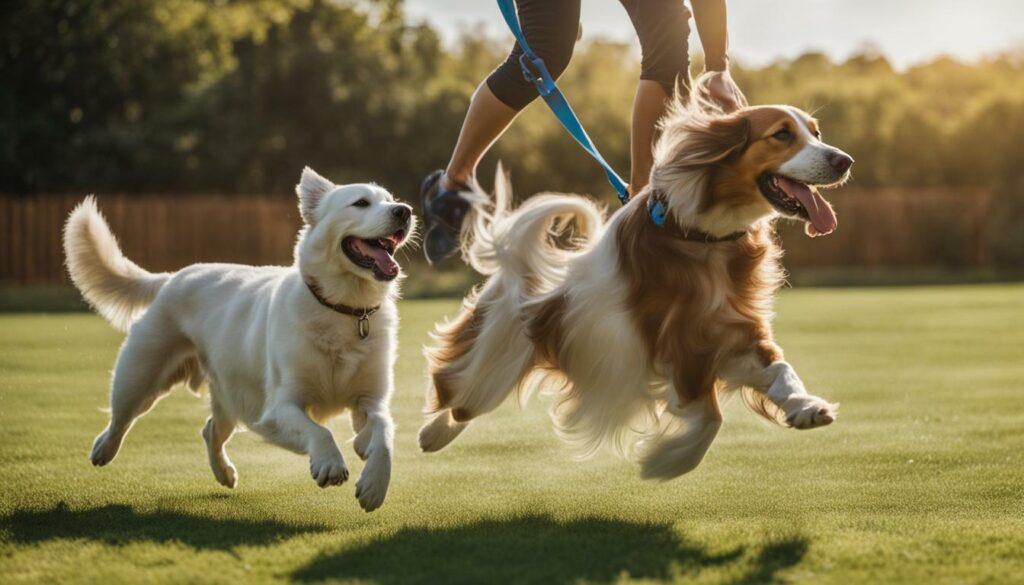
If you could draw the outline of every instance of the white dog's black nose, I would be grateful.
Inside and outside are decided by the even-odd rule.
[[[854,159],[841,151],[836,150],[828,154],[828,162],[836,172],[841,174],[847,172],[854,162]]]
[[[406,221],[410,218],[411,214],[411,208],[407,205],[402,204],[392,209],[392,215],[399,220]]]

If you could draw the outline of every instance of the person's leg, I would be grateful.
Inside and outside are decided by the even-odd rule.
[[[657,122],[664,115],[669,97],[662,85],[655,81],[641,79],[638,84],[633,104],[630,147],[631,161],[629,184],[630,197],[635,195],[648,184],[653,164],[653,153],[652,148],[656,135]]]
[[[491,146],[505,131],[520,111],[499,100],[485,82],[480,84],[473,95],[457,142],[449,162],[441,179],[441,188],[448,190],[454,190],[470,183],[475,174],[478,163]]]
[[[436,171],[425,179],[421,192],[425,225],[424,248],[429,261],[436,263],[450,256],[458,249],[461,224],[470,204],[465,198],[458,195],[474,177],[478,163],[493,144],[504,132],[522,109],[538,96],[536,89],[522,74],[519,63],[521,52],[517,44],[508,56],[475,91],[454,150],[445,171]],[[551,75],[557,79],[568,65],[579,29],[580,0],[517,0],[517,11],[524,34],[531,47],[544,61]]]
[[[619,0],[629,15],[640,41],[642,56],[641,76],[634,100],[631,131],[631,156],[630,193],[635,195],[647,185],[653,163],[652,145],[655,139],[657,122],[665,114],[669,100],[676,91],[685,92],[688,86],[689,74],[688,38],[690,13],[682,0]]]
[[[474,93],[457,143],[446,171],[444,187],[455,188],[458,183],[467,183],[474,175],[478,162],[511,123],[518,113],[538,96],[535,86],[524,78],[520,65],[521,50],[516,43],[504,62],[496,68]],[[579,28],[580,0],[518,0],[515,5],[523,32],[531,48],[543,60],[553,78],[557,79],[567,67],[571,57]]]

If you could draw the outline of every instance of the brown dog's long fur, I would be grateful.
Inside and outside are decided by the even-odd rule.
[[[433,337],[436,345],[425,350],[433,383],[428,394],[427,412],[435,413],[451,406],[451,399],[454,392],[452,379],[457,373],[452,370],[452,364],[459,358],[467,354],[472,348],[487,311],[482,307],[477,307],[475,297],[471,295],[464,300],[462,310],[456,319],[446,324],[440,324],[436,327]],[[458,408],[453,408],[453,418],[457,421],[469,420],[469,415]]]
[[[672,383],[683,404],[714,396],[719,373],[726,359],[753,349],[765,366],[782,358],[782,350],[774,343],[771,326],[773,297],[785,277],[780,263],[781,251],[775,240],[771,224],[761,224],[736,241],[708,244],[687,239],[678,224],[670,219],[664,226],[655,226],[646,214],[646,199],[651,193],[644,193],[641,205],[624,212],[629,213],[615,234],[618,241],[619,267],[629,283],[628,309],[644,341],[651,362],[677,364]],[[756,412],[775,422],[777,409],[762,397],[751,393],[747,398]]]
[[[825,158],[842,152],[821,143],[814,120],[787,106],[748,108],[729,115],[705,106],[699,97],[678,105],[667,121],[656,151],[651,184],[607,222],[591,201],[579,197],[549,194],[533,197],[514,210],[500,169],[494,204],[471,219],[465,259],[489,280],[467,298],[457,319],[437,327],[433,347],[426,350],[431,381],[426,408],[430,420],[420,432],[420,446],[429,452],[445,447],[476,417],[494,409],[515,389],[522,399],[540,385],[550,389],[556,400],[551,413],[560,435],[590,449],[606,442],[640,455],[644,477],[668,479],[690,471],[700,462],[721,426],[719,391],[740,388],[752,410],[772,421],[807,428],[829,424],[835,419],[835,406],[807,393],[774,340],[771,325],[774,296],[784,280],[774,229],[778,206],[790,205],[764,189],[803,180],[805,190],[811,179],[771,177],[792,167],[825,184],[844,181],[849,165],[832,173]],[[663,226],[652,222],[647,203],[654,195],[666,202],[667,218]],[[814,210],[823,235],[835,227],[825,222],[832,208],[815,194]],[[639,438],[634,452],[627,435]],[[564,248],[565,241],[579,243],[579,248]]]

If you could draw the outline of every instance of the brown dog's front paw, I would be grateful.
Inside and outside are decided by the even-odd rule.
[[[787,415],[786,422],[793,428],[804,430],[828,425],[836,420],[839,405],[830,403],[818,397],[808,395],[799,397],[799,402],[791,406],[788,402],[798,402],[796,398],[788,400],[786,406]]]

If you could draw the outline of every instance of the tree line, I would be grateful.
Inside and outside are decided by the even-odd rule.
[[[455,46],[445,46],[437,30],[406,18],[401,1],[257,0],[210,2],[203,0],[25,0],[0,6],[0,192],[21,195],[49,192],[290,193],[302,167],[307,164],[338,181],[375,181],[412,200],[424,175],[447,161],[473,88],[504,56],[509,44],[467,33]],[[829,141],[847,150],[858,160],[853,181],[859,186],[908,186],[988,187],[1006,195],[997,199],[1003,220],[1019,226],[1024,212],[1024,55],[1015,50],[971,64],[944,57],[898,72],[882,56],[868,51],[837,64],[817,52],[761,68],[735,67],[734,75],[752,103],[790,103],[815,112]],[[628,172],[629,114],[639,66],[634,46],[584,38],[560,84],[607,157],[623,174]],[[500,158],[512,169],[518,193],[561,190],[612,197],[600,173],[539,103],[529,107],[481,167],[486,176]]]

